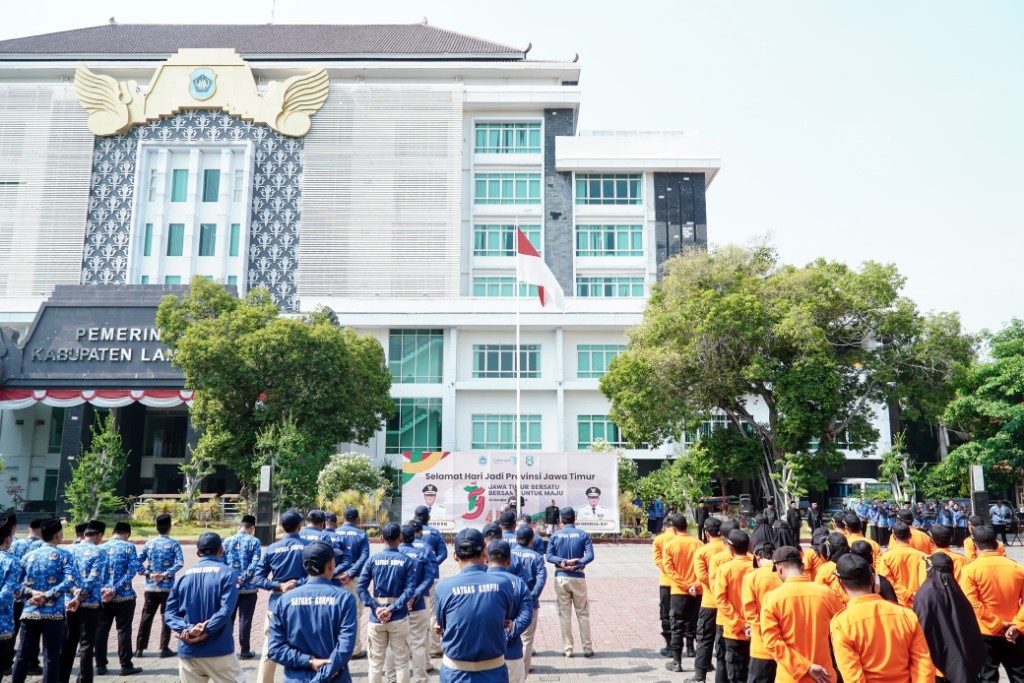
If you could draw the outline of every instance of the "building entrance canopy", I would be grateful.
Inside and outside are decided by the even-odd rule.
[[[0,389],[0,410],[16,410],[29,407],[38,403],[56,407],[71,407],[88,403],[101,408],[120,408],[136,402],[149,407],[164,408],[174,407],[183,404],[191,405],[193,395],[193,391],[159,389],[139,390],[40,390]]]

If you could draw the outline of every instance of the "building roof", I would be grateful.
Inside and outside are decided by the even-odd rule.
[[[116,59],[165,58],[183,48],[233,48],[246,59],[260,58],[413,59],[436,60],[524,60],[528,51],[425,24],[324,25],[282,24],[189,25],[185,24],[112,24],[0,41],[0,59],[64,59],[71,58]]]

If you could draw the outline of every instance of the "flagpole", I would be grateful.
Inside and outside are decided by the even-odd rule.
[[[515,382],[515,431],[514,435],[516,447],[516,495],[515,506],[517,518],[521,513],[521,477],[522,473],[521,440],[521,356],[520,333],[520,262],[518,240],[519,242],[519,218],[516,214],[515,221],[515,233],[513,237],[516,259],[515,304],[515,335],[514,358]]]

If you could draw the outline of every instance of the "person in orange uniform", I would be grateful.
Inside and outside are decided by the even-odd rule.
[[[780,586],[782,582],[773,565],[772,558],[775,548],[769,541],[754,550],[755,561],[759,567],[743,578],[741,594],[742,599],[743,617],[746,624],[746,634],[750,640],[750,658],[747,683],[773,683],[776,679],[776,662],[772,655],[763,645],[760,624],[760,614],[763,601],[767,593]]]
[[[669,615],[671,582],[662,565],[664,544],[675,536],[675,529],[667,524],[662,532],[655,537],[652,544],[653,560],[659,572],[659,609],[662,635],[666,645],[661,650],[662,656],[669,656],[670,630],[670,622]]]
[[[715,677],[716,683],[726,683],[727,670],[725,645],[723,641],[724,623],[724,616],[718,608],[715,590],[719,569],[733,558],[732,550],[728,543],[729,534],[738,529],[738,524],[730,520],[726,520],[722,525],[720,531],[724,546],[723,550],[711,556],[708,562],[708,576],[711,589],[711,598],[716,607],[714,654],[717,672]]]
[[[848,554],[838,560],[837,572],[849,599],[847,608],[832,618],[830,631],[836,664],[845,683],[934,683],[934,671],[925,637],[916,615],[909,609],[886,601],[879,595],[872,592],[872,574],[870,564],[858,555]]]
[[[928,534],[914,526],[914,521],[913,512],[908,509],[898,511],[898,519],[912,529],[909,545],[926,555],[931,555],[934,551],[934,545],[931,538]]]
[[[937,553],[943,553],[951,558],[953,569],[953,576],[956,582],[959,583],[963,567],[968,563],[967,557],[961,554],[952,551],[950,547],[953,537],[953,532],[952,528],[942,525],[933,525],[930,530],[930,534],[935,544]],[[926,574],[922,574],[921,583],[925,580]]]
[[[737,529],[730,532],[726,540],[733,557],[719,567],[715,580],[714,589],[719,619],[722,623],[722,641],[726,670],[725,683],[746,683],[750,652],[750,643],[745,631],[745,623],[743,615],[742,590],[743,579],[747,573],[754,571],[753,557],[749,553],[749,537],[747,533]]]
[[[808,578],[813,582],[816,578],[818,569],[827,561],[819,555],[817,551],[812,544],[802,552],[804,571]]]
[[[964,541],[964,552],[969,564],[977,558],[978,554],[973,538],[973,530],[977,527],[983,526],[984,522],[983,518],[977,515],[971,515],[969,519],[968,529],[969,533],[968,537]],[[997,554],[1004,557],[1006,554],[1005,548],[1002,543],[997,540]]]
[[[844,555],[850,552],[845,536],[839,532],[833,532],[828,535],[825,546],[828,559],[819,567],[815,580],[817,584],[822,585],[831,590],[837,595],[845,605],[847,596],[835,574],[837,561]]]
[[[707,674],[711,669],[716,633],[717,606],[711,589],[709,569],[710,559],[725,548],[721,533],[722,521],[712,516],[705,523],[704,529],[709,541],[694,554],[694,572],[699,584],[693,591],[694,595],[701,595],[696,632],[695,643],[694,677],[690,680],[699,683],[704,683]]]
[[[828,633],[830,620],[843,609],[843,601],[829,589],[813,582],[807,577],[799,549],[788,545],[776,550],[773,556],[774,567],[784,583],[764,596],[759,623],[763,645],[777,663],[776,681],[780,683],[828,683],[837,679],[832,662]]]
[[[846,513],[842,512],[836,512],[832,517],[833,531],[840,533],[845,537],[848,533],[846,529],[845,522]]]
[[[894,524],[892,531],[892,543],[887,551],[877,563],[878,573],[889,580],[895,589],[900,606],[912,607],[913,597],[923,580],[926,555],[910,545],[911,535],[910,527],[900,521]]]
[[[1019,637],[1024,624],[1024,567],[1010,559],[998,554],[995,531],[989,526],[976,526],[971,534],[978,553],[977,559],[965,565],[961,577],[961,586],[975,613],[987,648],[987,659],[977,680],[987,683],[999,681],[999,665],[1004,668],[1011,683],[1024,682],[1024,638]]]
[[[666,664],[667,670],[675,672],[683,671],[680,662],[685,644],[686,657],[695,657],[694,641],[701,599],[692,591],[698,583],[694,567],[695,553],[703,546],[699,540],[687,534],[687,520],[682,514],[674,513],[668,517],[668,522],[675,530],[676,534],[664,547],[662,555],[663,568],[670,578],[670,631],[671,635],[669,649],[672,660]]]
[[[863,540],[867,542],[871,545],[873,553],[875,566],[877,567],[877,563],[883,552],[881,546],[875,541],[866,537],[863,533],[862,520],[854,514],[847,514],[845,521],[847,532],[847,541],[850,546],[856,541]]]

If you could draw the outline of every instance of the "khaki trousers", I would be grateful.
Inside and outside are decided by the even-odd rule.
[[[355,638],[355,645],[353,651],[353,657],[361,654],[364,650],[360,633],[361,626],[363,619],[363,613],[365,608],[357,593],[357,589],[358,579],[352,578],[342,586],[349,591],[354,597],[357,607],[357,628]]]
[[[530,670],[539,614],[539,606],[533,612],[531,621],[529,627],[522,633],[522,639],[524,650],[523,662],[525,673],[529,673]]]
[[[427,683],[428,679],[427,670],[427,650],[431,620],[427,609],[410,612],[407,618],[409,622],[409,643],[412,683]],[[385,669],[387,678],[392,681],[396,679],[396,670],[393,651],[389,648],[387,652]]]
[[[555,591],[564,651],[568,654],[572,652],[574,644],[571,619],[574,610],[579,623],[580,638],[584,652],[592,651],[592,646],[586,578],[559,577],[555,576]]]
[[[368,622],[368,645],[369,667],[368,679],[370,683],[382,683],[386,660],[386,654],[389,648],[393,653],[396,672],[395,681],[399,683],[409,683],[410,679],[409,668],[409,621],[407,617],[387,624]]]
[[[181,683],[244,683],[244,678],[240,664],[236,654],[232,653],[224,656],[196,658],[179,658],[179,676]]]
[[[509,683],[525,683],[526,679],[526,674],[525,661],[522,657],[518,659],[506,659],[505,661],[508,672],[508,677]]]
[[[268,655],[269,647],[269,632],[272,619],[271,614],[268,609],[264,625],[264,640],[261,653],[261,658],[257,672],[256,683],[274,683],[274,679],[277,668],[277,664],[270,659]]]
[[[441,643],[441,638],[433,627],[436,623],[435,610],[435,588],[438,581],[435,581],[431,588],[426,600],[426,609],[429,615],[430,625],[428,637],[429,641],[429,650],[431,656],[441,656],[442,652]]]

